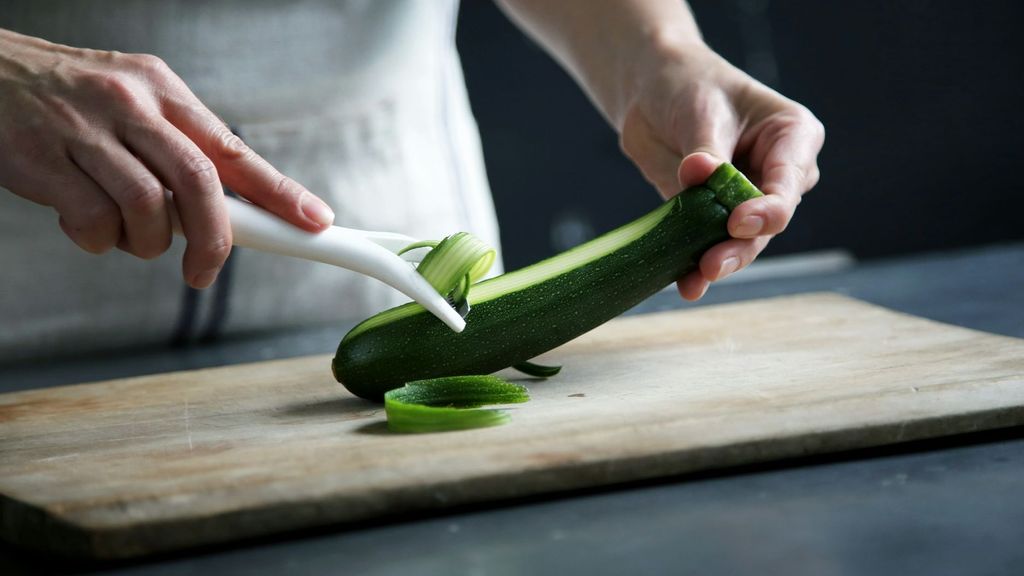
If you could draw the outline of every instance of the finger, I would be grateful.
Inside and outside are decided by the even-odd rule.
[[[167,211],[163,185],[157,177],[117,140],[110,137],[109,141],[81,142],[72,145],[69,150],[73,160],[88,175],[116,202],[122,216],[124,235],[117,247],[144,259],[155,258],[167,250],[171,242],[171,233],[169,216]]]
[[[808,112],[791,116],[779,129],[766,131],[755,145],[752,156],[759,166],[762,190],[767,194],[775,194],[786,196],[799,197],[815,185],[818,178],[817,157],[824,143],[824,129],[821,122]],[[758,158],[762,153],[763,148],[763,160]]]
[[[770,236],[761,236],[751,239],[733,239],[722,242],[707,250],[702,257],[699,265],[701,274],[707,281],[718,281],[742,269],[751,263],[766,246],[770,240]]]
[[[788,225],[803,194],[816,184],[819,176],[816,159],[823,143],[824,133],[820,123],[812,117],[805,119],[783,120],[778,127],[770,126],[760,132],[751,152],[752,164],[758,167],[760,189],[765,193],[765,197],[747,202],[739,206],[729,218],[729,232],[735,237],[748,238],[758,235],[773,235],[782,232]]]
[[[730,215],[727,225],[730,235],[735,238],[748,239],[768,235],[774,235],[782,232],[788,225],[800,201],[799,197],[790,197],[766,194],[762,197],[749,200],[736,207]]]
[[[677,282],[677,288],[681,296],[686,300],[693,301],[700,299],[706,292],[710,284],[703,276],[699,270],[696,270],[687,274]]]
[[[704,183],[724,160],[706,152],[696,152],[685,157],[679,165],[678,176],[680,182],[684,188],[699,185]]]
[[[59,215],[58,223],[64,233],[77,245],[85,251],[95,254],[105,253],[116,245],[122,233],[122,220],[120,212],[116,204],[91,178],[76,167],[71,167],[40,184],[49,205],[53,206]]]
[[[703,184],[714,170],[723,162],[728,161],[733,157],[737,142],[737,122],[730,106],[726,104],[712,107],[692,122],[694,129],[680,133],[680,148],[684,153],[684,157],[677,167],[677,179],[683,187]]]
[[[159,119],[148,125],[128,126],[124,131],[125,143],[161,180],[166,188],[171,189],[187,243],[183,261],[183,273],[187,283],[196,288],[204,288],[213,283],[231,249],[232,236],[221,184],[215,166],[194,143],[167,121]]]
[[[256,153],[226,127],[223,122],[198,101],[188,103],[170,102],[164,111],[169,120],[198,145],[203,152],[213,161],[222,179],[229,188],[258,205],[307,230],[318,231],[331,225],[335,217],[333,211],[320,199],[293,180],[280,173],[268,162]]]

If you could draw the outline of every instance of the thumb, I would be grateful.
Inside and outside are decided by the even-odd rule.
[[[708,152],[701,151],[690,154],[683,158],[678,167],[678,178],[680,185],[684,188],[704,184],[711,175],[726,159]]]
[[[681,134],[680,150],[683,157],[678,167],[677,176],[680,185],[684,188],[704,183],[714,170],[724,162],[730,161],[736,146],[738,136],[736,123],[733,115],[713,110],[707,113],[704,118],[696,121],[694,129],[690,134]]]

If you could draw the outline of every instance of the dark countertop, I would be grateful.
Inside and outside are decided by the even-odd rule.
[[[347,573],[352,574],[642,574],[1024,574],[1024,429],[1012,429],[631,485],[452,511],[444,515],[410,517],[364,526],[315,531],[128,564],[90,567],[98,573],[149,574]],[[819,290],[835,291],[912,314],[987,331],[1024,338],[1024,243],[942,254],[926,255],[869,263],[841,270],[814,272],[715,286],[699,305]],[[129,375],[331,352],[345,329],[324,329],[226,342],[201,347],[0,368],[0,392],[89,381]],[[38,559],[0,546],[0,574],[38,573]],[[647,312],[684,306],[673,292],[657,295],[633,312]],[[49,566],[73,573],[80,566]]]

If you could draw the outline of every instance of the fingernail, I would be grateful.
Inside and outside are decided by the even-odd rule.
[[[761,216],[753,215],[749,215],[741,220],[735,231],[737,236],[755,236],[759,234],[764,225],[764,221]]]
[[[703,287],[698,298],[698,300],[704,296],[707,292],[710,286],[710,283],[705,282]]]
[[[193,286],[198,289],[208,288],[216,279],[219,272],[219,268],[213,268],[200,273],[196,275],[193,281]]]
[[[334,212],[321,200],[315,196],[309,193],[305,193],[301,201],[301,208],[303,213],[308,219],[321,226],[327,226],[333,223],[335,216]]]
[[[716,279],[720,280],[737,271],[739,267],[740,262],[738,258],[733,256],[726,259],[723,263]]]

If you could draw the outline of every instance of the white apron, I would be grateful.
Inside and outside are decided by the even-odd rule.
[[[276,167],[324,199],[335,211],[340,226],[402,232],[419,238],[436,238],[465,229],[498,246],[498,231],[475,124],[470,111],[454,41],[457,0],[311,0],[291,2],[263,0],[225,0],[209,2],[138,0],[49,1],[18,0],[4,2],[0,27],[73,46],[156,54],[181,76],[203,102],[239,132],[243,139]],[[0,189],[0,362],[121,347],[160,344],[210,333],[237,333],[358,320],[406,298],[374,280],[324,265],[235,248],[226,274],[211,289],[188,295],[180,274],[181,239],[162,257],[148,263],[116,251],[98,257],[81,251],[58,230],[56,214]]]

